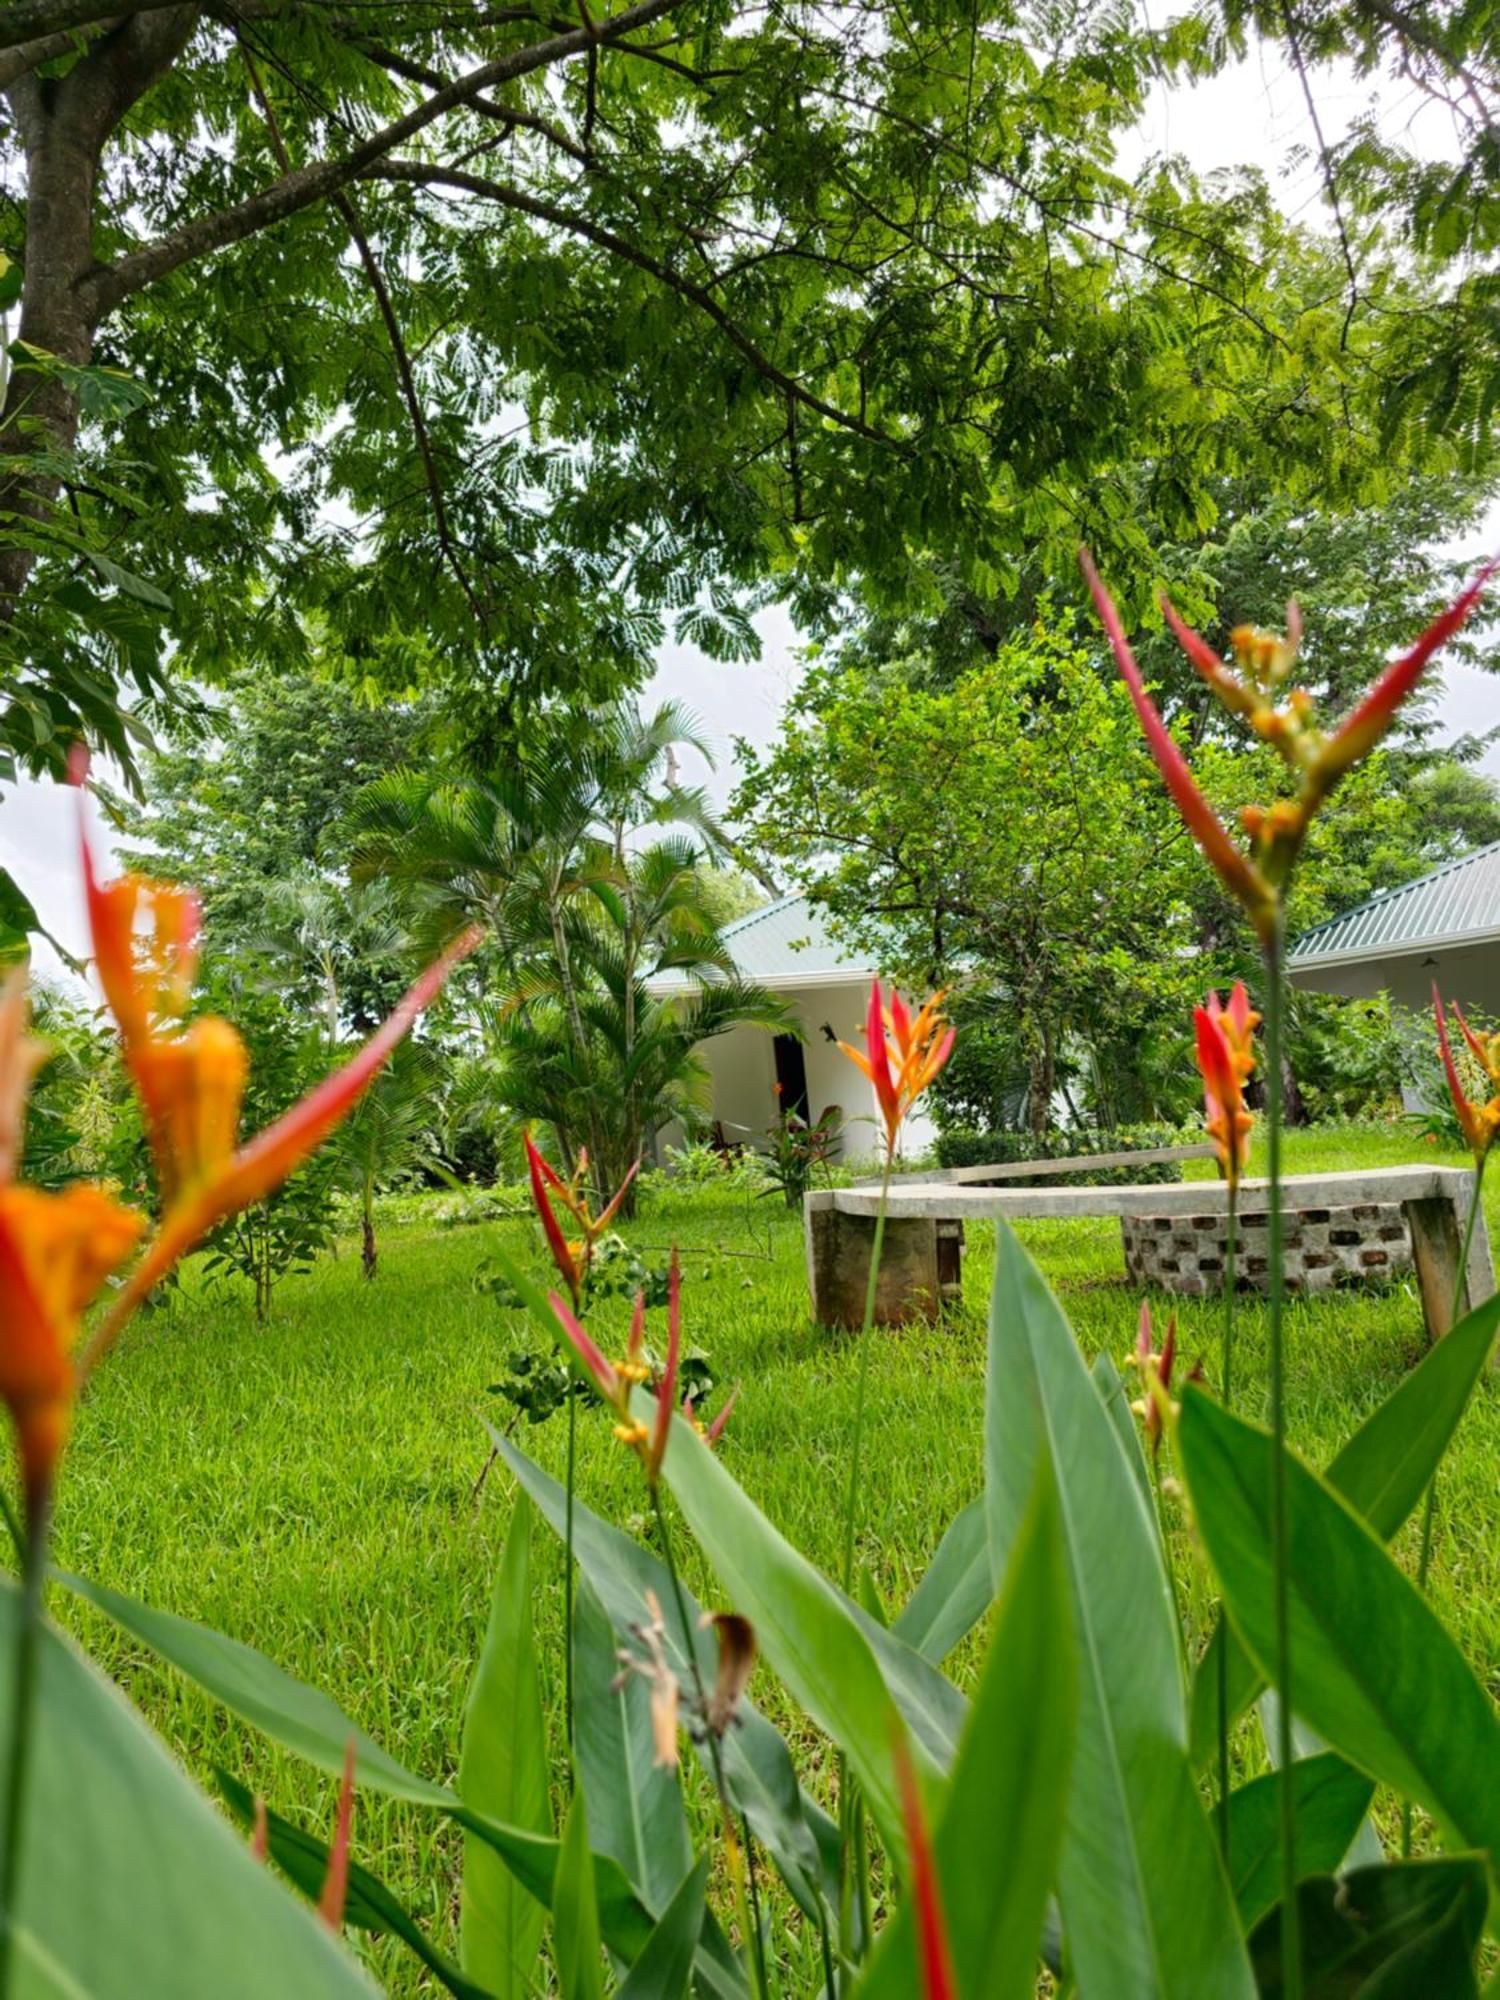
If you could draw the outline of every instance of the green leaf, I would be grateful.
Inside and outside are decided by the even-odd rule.
[[[613,1855],[650,1910],[663,1910],[693,1860],[676,1768],[656,1765],[648,1688],[640,1676],[631,1674],[616,1688],[619,1667],[613,1630],[595,1591],[585,1578],[578,1592],[575,1608],[575,1750],[580,1782],[592,1802],[591,1825],[596,1851]]]
[[[1486,1869],[1482,1857],[1453,1856],[1356,1870],[1341,1878],[1323,1877],[1301,1884],[1298,1893],[1302,1938],[1302,1989],[1304,2000],[1456,2000],[1468,2000],[1478,1992],[1472,1961],[1484,1921],[1487,1899]],[[1262,2000],[1278,2000],[1284,1989],[1284,1963],[1281,1953],[1281,1914],[1279,1908],[1262,1920],[1251,1937],[1250,1948]]]
[[[1021,1528],[1040,1460],[1050,1455],[1056,1471],[1073,1618],[1082,1664],[1078,1729],[1058,1887],[1064,1930],[1079,1988],[1118,2000],[1200,2000],[1204,1994],[1247,2000],[1253,1989],[1235,1912],[1186,1757],[1186,1718],[1174,1612],[1156,1526],[1062,1311],[1009,1228],[1000,1223],[990,1329],[986,1407],[986,1493],[992,1563],[1001,1568]]]
[[[703,1926],[708,1863],[706,1854],[690,1869],[668,1903],[648,1943],[617,1990],[616,2000],[680,2000],[687,1991],[693,1967],[694,1944]]]
[[[603,2000],[599,1919],[590,1854],[586,1795],[581,1785],[577,1785],[564,1823],[553,1894],[553,1948],[562,2000]]]
[[[26,957],[30,950],[30,935],[38,930],[39,922],[35,909],[8,870],[0,869],[0,963],[12,962]]]
[[[532,1630],[529,1502],[518,1497],[495,1582],[486,1635],[469,1695],[459,1762],[458,1789],[466,1804],[494,1819],[546,1835],[551,1831],[546,1740]],[[501,2000],[532,1991],[544,1920],[542,1908],[490,1844],[473,1832],[465,1833],[460,1921],[461,1954],[465,1968]]]
[[[157,1612],[85,1579],[54,1572],[60,1581],[105,1612],[226,1708],[318,1767],[334,1773],[342,1770],[343,1746],[355,1738],[357,1781],[369,1789],[442,1812],[489,1843],[543,1908],[551,1908],[559,1847],[557,1839],[495,1820],[467,1805],[458,1795],[407,1770],[356,1727],[329,1698],[299,1682],[251,1648],[187,1620]],[[601,1927],[611,1949],[628,1961],[640,1952],[655,1922],[610,1856],[594,1857],[595,1893]],[[716,1994],[739,1996],[744,1980],[716,1933],[706,1930],[698,1962],[699,1975]]]
[[[1287,1563],[1294,1709],[1321,1737],[1369,1775],[1424,1805],[1465,1845],[1500,1855],[1500,1723],[1484,1690],[1434,1611],[1351,1507],[1288,1452],[1286,1461]],[[1201,1537],[1237,1632],[1264,1675],[1277,1655],[1269,1512],[1273,1441],[1266,1432],[1222,1410],[1200,1391],[1185,1391],[1178,1433],[1181,1462]]]
[[[1030,2000],[1035,1991],[1044,1915],[1059,1856],[1077,1717],[1078,1671],[1061,1516],[1054,1476],[1045,1454],[1038,1461],[1034,1494],[1019,1530],[999,1601],[985,1668],[936,1825],[934,1855],[958,1991],[969,2000]],[[921,1987],[910,1901],[883,1935],[870,1971],[859,1989],[861,2000],[905,2000]],[[996,1831],[1021,1830],[1024,1838],[1007,1839],[1005,1867],[996,1868]]]
[[[54,1570],[55,1579],[101,1611],[232,1712],[318,1768],[340,1776],[351,1736],[356,1744],[356,1782],[392,1796],[450,1811],[458,1802],[453,1793],[410,1772],[356,1726],[331,1698],[295,1679],[255,1649],[199,1623],[149,1607],[88,1579]]]
[[[838,1835],[832,1820],[800,1788],[785,1741],[749,1701],[741,1700],[739,1724],[722,1743],[726,1782],[733,1804],[746,1815],[755,1837],[772,1857],[803,1913],[815,1922],[836,1906]],[[621,1644],[629,1640],[630,1628],[645,1616],[648,1590],[664,1605],[672,1602],[671,1581],[663,1563],[574,1498],[574,1556],[596,1592]],[[565,1491],[512,1443],[491,1432],[506,1464],[560,1539],[564,1533]],[[684,1590],[701,1673],[710,1685],[717,1664],[713,1634],[700,1628],[701,1606]],[[663,1645],[680,1679],[691,1679],[675,1620],[669,1622]],[[699,1750],[706,1769],[711,1769],[705,1747]]]
[[[845,1752],[873,1816],[890,1844],[900,1842],[902,1821],[892,1751],[903,1712],[916,1737],[920,1755],[946,1768],[957,1738],[946,1736],[945,1719],[913,1692],[913,1678],[903,1674],[900,1689],[891,1668],[913,1662],[928,1676],[934,1670],[845,1598],[766,1519],[700,1437],[681,1419],[674,1422],[663,1471],[695,1538],[734,1607],[754,1624],[760,1648],[799,1705]],[[942,1683],[961,1708],[957,1691]],[[935,1756],[933,1738],[943,1739]],[[897,1692],[907,1696],[898,1710]]]
[[[1490,1352],[1500,1318],[1499,1293],[1471,1313],[1439,1340],[1343,1447],[1327,1469],[1325,1479],[1385,1541],[1393,1537],[1425,1492],[1455,1431]],[[1209,1763],[1217,1746],[1217,1654],[1226,1646],[1227,1714],[1232,1722],[1254,1701],[1264,1681],[1233,1633],[1220,1622],[1194,1674],[1191,1704],[1191,1755],[1195,1769]]]
[[[978,1496],[955,1516],[942,1538],[932,1562],[891,1629],[933,1664],[938,1666],[980,1620],[993,1602],[993,1593],[983,1495]]]
[[[179,1767],[124,1696],[53,1626],[41,1632],[16,1943],[16,1994],[71,2000],[198,2000],[205,1994],[253,2000],[272,1992],[289,2000],[357,2000],[373,1991],[356,1964],[307,1908],[260,1867],[220,1813]],[[0,1730],[9,1728],[21,1599],[13,1583],[0,1580]]]
[[[1300,1877],[1337,1872],[1358,1833],[1375,1790],[1371,1781],[1333,1753],[1325,1752],[1293,1763],[1297,1833],[1295,1856]],[[1229,1860],[1231,1881],[1242,1924],[1247,1933],[1281,1897],[1280,1772],[1271,1771],[1231,1793],[1229,1805]]]
[[[347,1925],[395,1937],[404,1942],[456,2000],[494,2000],[488,1989],[476,1984],[430,1943],[414,1919],[381,1881],[351,1857],[343,1920]],[[269,1856],[308,1899],[316,1903],[325,1882],[329,1858],[329,1843],[265,1808]],[[253,1793],[229,1773],[219,1768],[215,1774],[217,1784],[236,1820],[248,1831],[255,1823],[256,1805]]]

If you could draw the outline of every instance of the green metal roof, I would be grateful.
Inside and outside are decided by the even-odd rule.
[[[1373,897],[1362,905],[1301,935],[1289,949],[1289,966],[1295,970],[1337,962],[1393,956],[1445,946],[1474,943],[1500,935],[1500,841],[1441,866],[1425,877]]]
[[[864,953],[852,952],[834,942],[822,917],[803,895],[778,898],[725,926],[722,935],[741,976],[773,990],[868,981],[877,968]],[[652,992],[663,993],[685,989],[688,983],[679,975],[666,974],[648,983]]]

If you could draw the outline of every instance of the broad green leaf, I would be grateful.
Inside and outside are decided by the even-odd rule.
[[[694,1944],[703,1926],[708,1857],[704,1856],[690,1869],[668,1903],[649,1942],[617,1990],[616,2000],[679,2000],[686,1994],[693,1967]]]
[[[458,1789],[465,1804],[495,1820],[543,1834],[551,1833],[546,1737],[533,1639],[529,1502],[519,1494],[496,1578],[485,1639],[469,1694],[459,1762]],[[464,1838],[460,1927],[461,1953],[464,1967],[500,2000],[532,1991],[544,1911],[490,1844],[471,1831]]]
[[[1342,1868],[1349,1869],[1382,1865],[1388,1857],[1373,1822],[1367,1814],[1342,1858]],[[1280,1737],[1279,1708],[1274,1691],[1266,1687],[1255,1704],[1263,1743],[1273,1769],[1279,1768]],[[1294,1761],[1309,1760],[1331,1753],[1325,1741],[1301,1719],[1293,1715],[1291,1732]]]
[[[1486,1693],[1431,1607],[1352,1508],[1288,1452],[1286,1461],[1287,1550],[1293,1706],[1328,1743],[1369,1775],[1426,1806],[1462,1844],[1500,1856],[1500,1722]],[[1181,1462],[1203,1543],[1239,1636],[1265,1675],[1277,1655],[1268,1503],[1274,1442],[1266,1432],[1220,1409],[1200,1391],[1185,1392],[1178,1433]]]
[[[356,1782],[389,1795],[449,1811],[457,1802],[452,1792],[407,1770],[351,1721],[331,1698],[291,1676],[255,1649],[194,1621],[149,1607],[109,1588],[73,1574],[54,1571],[57,1580],[101,1611],[236,1715],[320,1769],[340,1776],[351,1736],[356,1743]]]
[[[589,1797],[591,1834],[596,1851],[612,1855],[649,1909],[663,1911],[693,1860],[676,1768],[656,1764],[648,1687],[642,1677],[633,1674],[620,1680],[614,1633],[600,1600],[585,1576],[575,1601],[575,1752],[581,1786]]]
[[[1432,1348],[1350,1439],[1328,1467],[1325,1478],[1383,1540],[1391,1540],[1421,1498],[1437,1468],[1487,1361],[1500,1321],[1500,1293],[1466,1317]],[[1227,1714],[1232,1723],[1254,1700],[1264,1680],[1234,1636],[1221,1622],[1199,1663],[1193,1682],[1191,1706],[1191,1754],[1195,1769],[1210,1762],[1217,1745],[1217,1661],[1220,1648],[1226,1648]]]
[[[373,1991],[357,1965],[306,1906],[259,1866],[226,1820],[184,1773],[124,1696],[50,1624],[41,1633],[16,1937],[15,1990],[19,2000],[196,2000],[206,1995],[259,2000],[271,1992],[290,2000],[367,2000]],[[0,1728],[9,1730],[20,1595],[9,1580],[0,1582]]]
[[[1297,1760],[1292,1766],[1297,1822],[1296,1862],[1300,1877],[1336,1873],[1360,1830],[1375,1789],[1371,1781],[1332,1752]],[[1232,1885],[1242,1924],[1248,1933],[1282,1894],[1280,1820],[1282,1773],[1273,1770],[1231,1793],[1229,1808],[1229,1866]]]
[[[1012,1232],[1000,1223],[991,1313],[986,1406],[986,1494],[992,1564],[1002,1567],[1023,1521],[1040,1460],[1049,1455],[1056,1470],[1073,1621],[1081,1660],[1079,1717],[1058,1886],[1063,1925],[1080,1991],[1120,2000],[1248,2000],[1254,1989],[1233,1905],[1186,1756],[1186,1714],[1173,1605],[1156,1529],[1141,1491],[1062,1311]]]
[[[772,1857],[800,1908],[813,1922],[836,1906],[838,1835],[832,1820],[801,1790],[786,1743],[750,1702],[741,1700],[739,1726],[730,1731],[722,1744],[726,1781],[733,1804],[746,1815],[755,1838]],[[648,1590],[665,1606],[672,1603],[671,1580],[662,1562],[574,1498],[574,1554],[580,1568],[597,1593],[621,1644],[628,1640],[630,1628],[645,1616]],[[559,1539],[564,1532],[565,1490],[509,1441],[491,1433],[507,1465]],[[700,1628],[700,1604],[684,1591],[700,1672],[710,1685],[717,1661],[713,1634]],[[663,1645],[681,1679],[691,1678],[675,1619],[669,1621]],[[706,1768],[711,1770],[706,1749],[699,1749]]]
[[[493,2000],[488,1989],[477,1984],[431,1944],[419,1926],[386,1885],[351,1857],[344,1913],[345,1925],[395,1937],[403,1941],[456,2000]],[[266,1817],[269,1856],[310,1901],[317,1902],[327,1875],[329,1843],[267,1808]],[[240,1781],[222,1769],[215,1772],[217,1784],[235,1818],[248,1833],[253,1828],[256,1815],[255,1797]]]
[[[1035,1491],[1009,1561],[983,1674],[934,1832],[934,1856],[958,1990],[969,2000],[1030,2000],[1035,1992],[1044,1916],[1059,1857],[1077,1714],[1078,1666],[1059,1503],[1051,1467],[1045,1455],[1038,1460]],[[859,1988],[861,2000],[905,2000],[921,1988],[910,1902],[883,1936],[869,1975]],[[997,1839],[1004,1842],[1004,1866],[997,1866]]]
[[[156,1611],[83,1579],[57,1573],[60,1580],[105,1612],[229,1710],[318,1767],[336,1773],[342,1770],[343,1746],[355,1738],[357,1782],[369,1789],[441,1812],[489,1843],[542,1907],[551,1908],[559,1844],[556,1838],[505,1824],[465,1804],[456,1793],[414,1775],[358,1729],[329,1698],[299,1682],[251,1648],[187,1620]],[[595,1892],[602,1932],[611,1949],[629,1962],[639,1951],[655,1926],[653,1918],[610,1856],[594,1856]],[[735,1997],[743,1991],[743,1978],[716,1931],[706,1930],[698,1961],[698,1974],[715,1993]]]
[[[931,1663],[938,1666],[982,1618],[994,1599],[983,1498],[980,1494],[956,1515],[942,1538],[932,1562],[891,1629]]]
[[[562,2000],[603,2000],[600,1927],[590,1855],[586,1796],[581,1784],[575,1790],[564,1824],[553,1893],[553,1949]]]
[[[753,1623],[761,1650],[800,1706],[845,1752],[876,1822],[892,1845],[900,1839],[901,1815],[892,1753],[901,1714],[875,1652],[876,1637],[894,1649],[901,1644],[843,1596],[766,1519],[700,1437],[677,1418],[665,1458],[664,1474],[695,1538],[723,1586],[732,1607]],[[932,1761],[930,1715],[922,1714],[926,1729],[907,1711],[920,1750]],[[908,1659],[930,1673],[918,1655],[902,1647]]]
[[[1356,1870],[1341,1878],[1322,1877],[1301,1884],[1297,1898],[1302,1921],[1302,2000],[1469,2000],[1478,1992],[1473,1963],[1488,1900],[1483,1857],[1452,1856]],[[1249,1942],[1262,2000],[1278,2000],[1285,1989],[1279,1908],[1260,1921]]]
[[[856,1581],[856,1600],[860,1609],[880,1627],[889,1629],[891,1622],[874,1577],[868,1567],[861,1564]]]

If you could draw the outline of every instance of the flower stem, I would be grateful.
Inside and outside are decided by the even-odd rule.
[[[50,1495],[44,1493],[29,1509],[23,1563],[21,1618],[16,1637],[14,1686],[10,1725],[3,1816],[0,1820],[0,2000],[8,2000],[12,1985],[14,1942],[18,1927],[17,1901],[24,1840],[24,1824],[31,1749],[50,1517]]]
[[[1278,904],[1272,930],[1265,944],[1268,1137],[1269,1389],[1273,1443],[1270,1502],[1275,1634],[1275,1683],[1280,1784],[1282,1992],[1285,2000],[1302,2000],[1300,1911],[1297,1900],[1296,1815],[1293,1775],[1294,1747],[1286,1456],[1285,1336],[1281,1154],[1283,1099],[1282,1049],[1284,908]]]
[[[1462,1238],[1449,1317],[1449,1328],[1457,1323],[1465,1293],[1469,1257],[1480,1204],[1487,1153],[1481,1153],[1476,1160],[1473,1190]],[[1438,1474],[1436,1469],[1426,1491],[1423,1514],[1417,1575],[1417,1589],[1425,1591],[1430,1564],[1434,1526]],[[1402,1809],[1402,1857],[1409,1860],[1412,1851],[1413,1810],[1411,1800],[1405,1800]]]
[[[893,1165],[893,1153],[888,1147],[871,1246],[860,1340],[853,1439],[845,1508],[844,1541],[841,1581],[846,1596],[852,1589],[863,1438],[866,1405],[870,1346]]]
[[[1227,1865],[1229,1857],[1229,1813],[1230,1781],[1228,1669],[1227,1631],[1222,1604],[1220,1611],[1220,1642],[1216,1650],[1216,1690],[1218,1789],[1218,1826],[1221,1852]],[[1221,1395],[1225,1411],[1232,1409],[1233,1355],[1237,1277],[1237,1180],[1231,1179],[1228,1186],[1224,1283],[1224,1325],[1221,1364]]]
[[[574,1697],[573,1684],[574,1650],[573,1634],[574,1620],[574,1497],[576,1458],[576,1419],[577,1397],[570,1383],[568,1398],[568,1424],[565,1515],[565,1626],[564,1643],[565,1727],[567,1744],[571,1753],[574,1741]],[[570,1756],[569,1765],[571,1785],[572,1760]]]
[[[719,1737],[709,1728],[707,1740],[722,1817],[728,1859],[735,1888],[736,1905],[752,1975],[751,1988],[757,2000],[766,2000],[769,1994],[753,1847],[746,1817],[742,1813],[743,1851],[735,1834],[733,1812],[726,1785]],[[707,1698],[698,1659],[696,1639],[679,1576],[670,1532],[657,1483],[650,1482],[648,1487],[657,1537],[668,1574],[685,1654],[700,1716],[707,1718]]]

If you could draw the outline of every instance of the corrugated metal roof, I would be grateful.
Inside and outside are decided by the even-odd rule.
[[[1375,896],[1361,906],[1301,935],[1290,948],[1289,961],[1295,967],[1334,961],[1375,958],[1430,948],[1438,943],[1473,942],[1500,934],[1500,841],[1443,866],[1413,882]]]
[[[724,927],[722,935],[741,976],[774,989],[869,979],[876,968],[864,953],[852,953],[832,940],[824,920],[803,895],[781,897]],[[653,992],[675,991],[687,983],[679,977],[666,975],[649,983]]]

